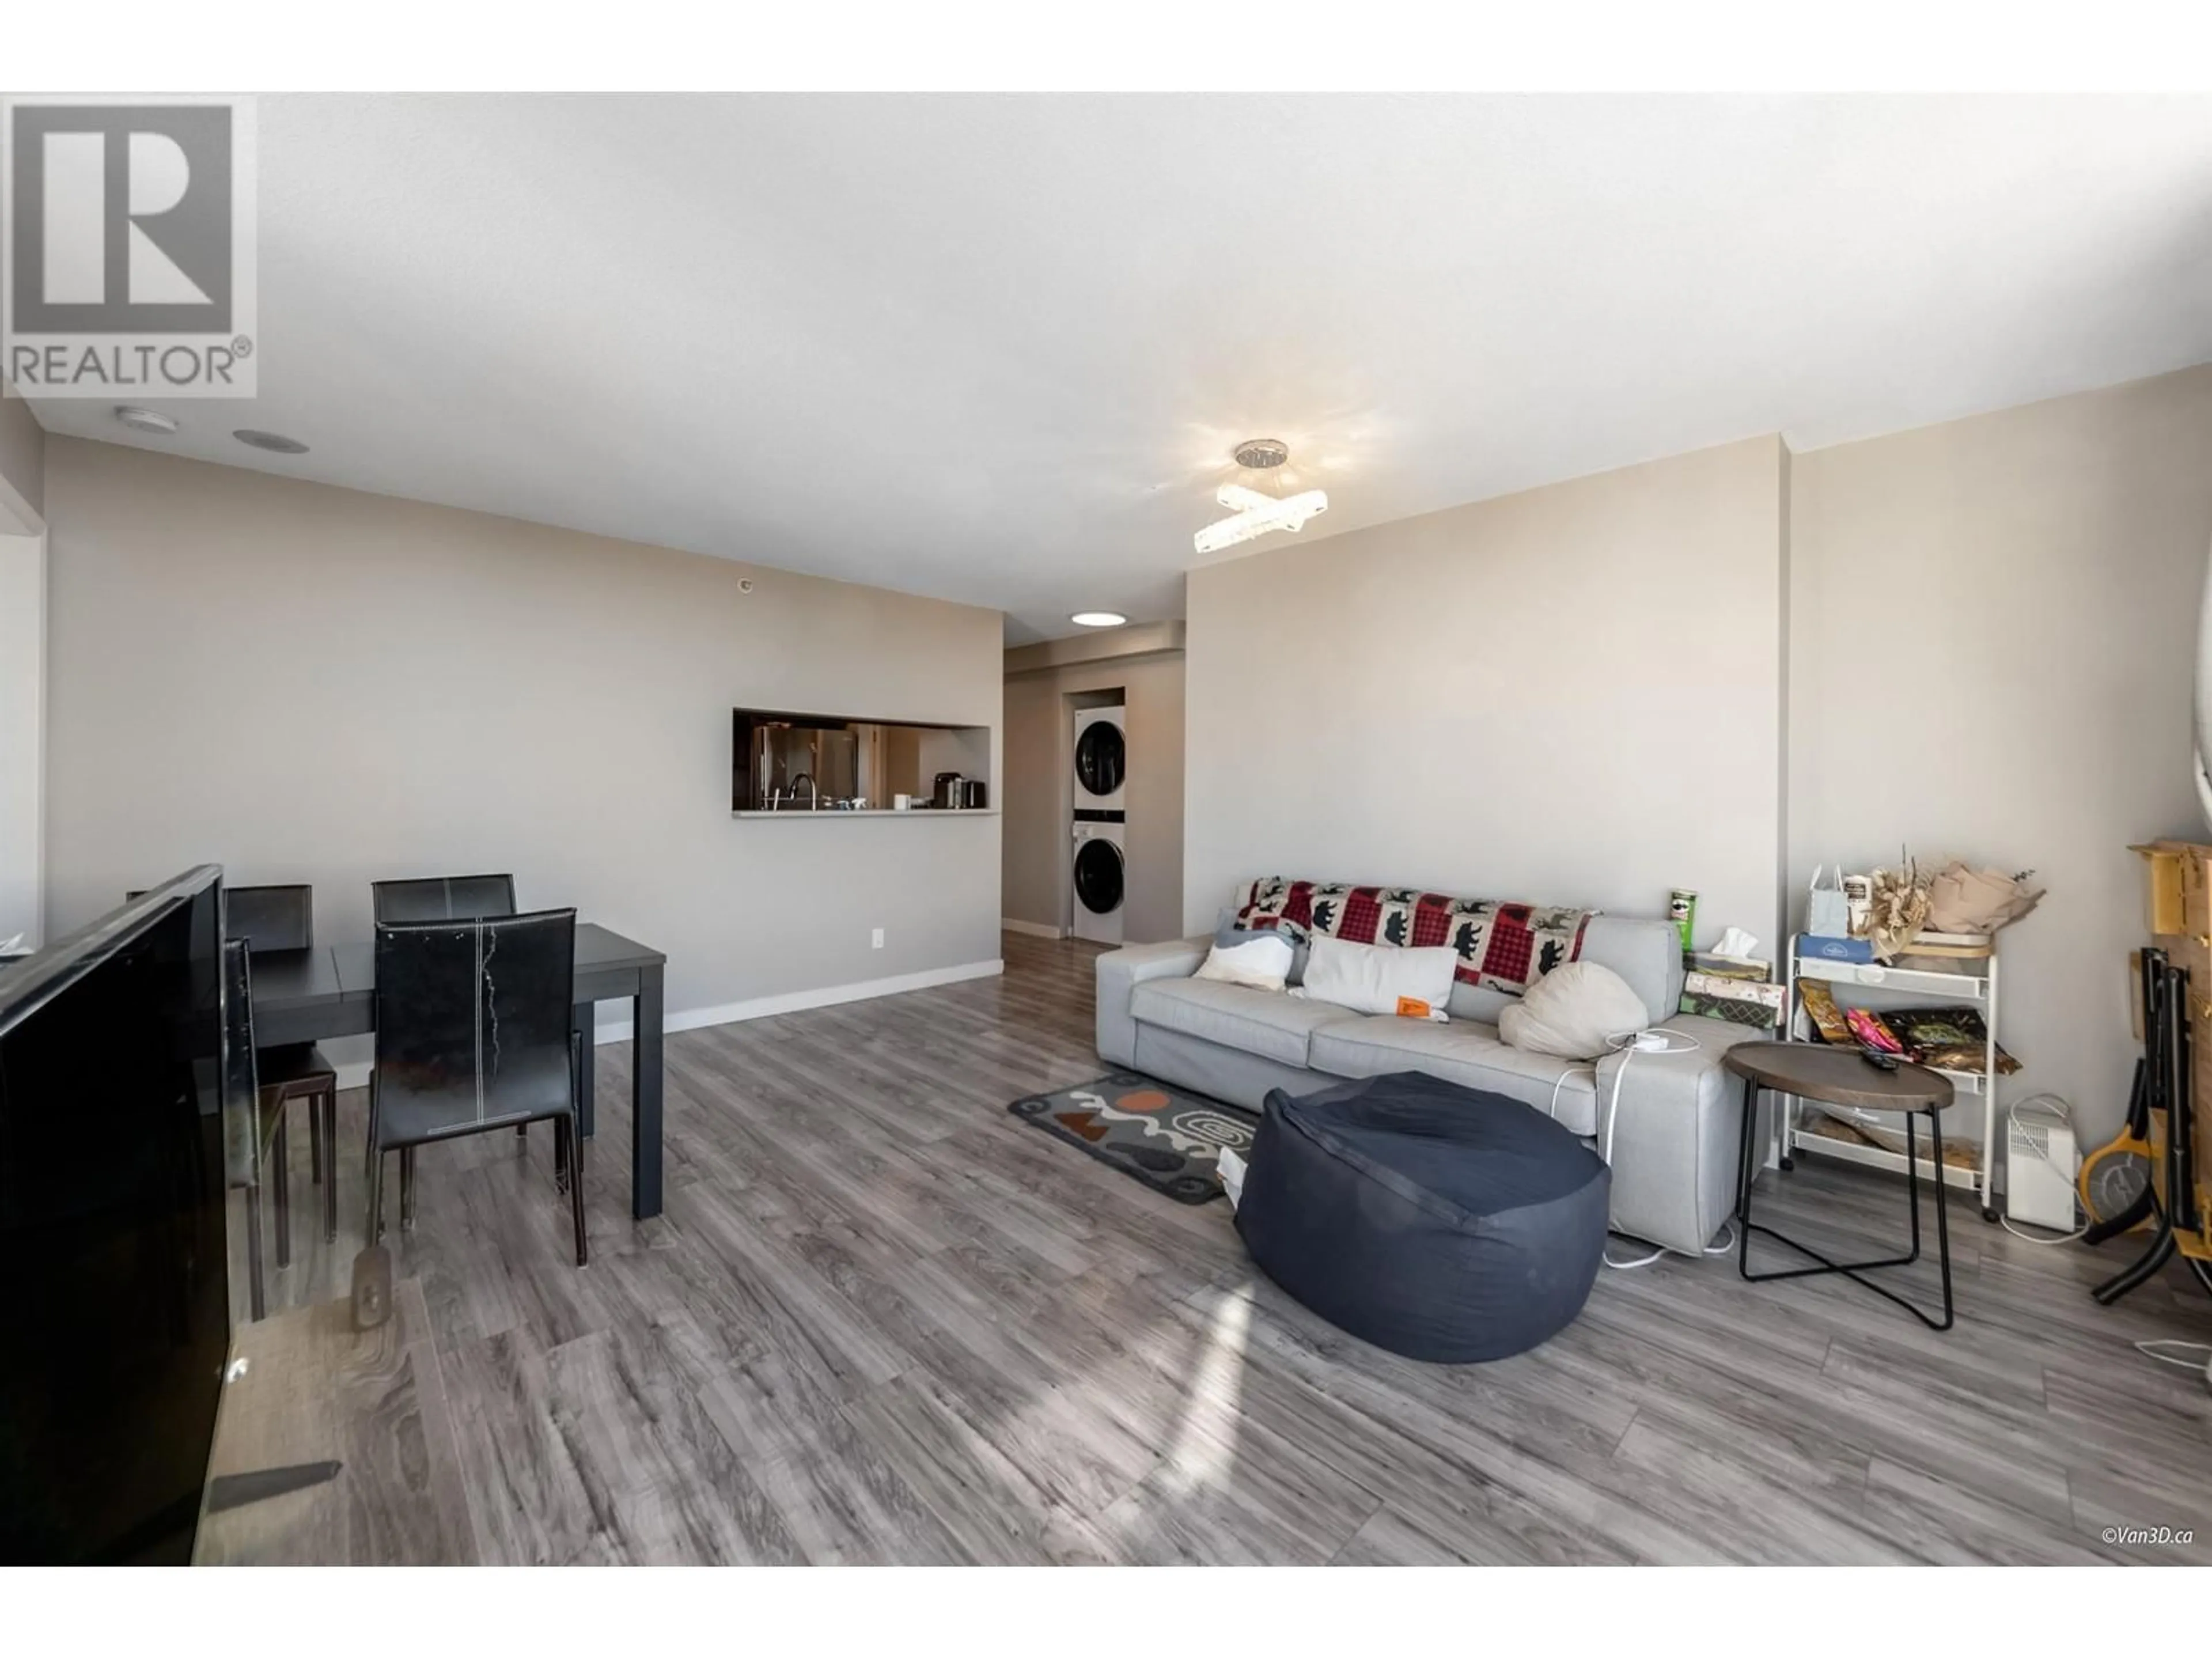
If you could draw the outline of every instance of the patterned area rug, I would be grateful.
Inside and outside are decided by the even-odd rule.
[[[1249,1152],[1260,1121],[1258,1114],[1184,1092],[1137,1073],[1115,1073],[1055,1092],[1015,1101],[1007,1109],[1014,1115],[1180,1202],[1198,1205],[1222,1194],[1216,1156],[1224,1148]]]

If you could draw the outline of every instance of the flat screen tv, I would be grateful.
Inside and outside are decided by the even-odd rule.
[[[13,1563],[182,1563],[191,1557],[231,1336],[227,1251],[221,876],[206,866],[164,884],[35,956],[0,970],[0,1561]]]

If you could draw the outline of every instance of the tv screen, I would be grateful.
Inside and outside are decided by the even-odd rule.
[[[231,1334],[226,1237],[220,872],[206,866],[161,886],[27,960],[0,971],[0,1265],[7,1356],[0,1369],[0,1560],[14,1563],[184,1563],[191,1555]]]

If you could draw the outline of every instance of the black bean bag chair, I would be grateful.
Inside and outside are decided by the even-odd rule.
[[[1539,1345],[1571,1322],[1581,1310],[1597,1274],[1607,1240],[1610,1171],[1598,1154],[1546,1115],[1507,1097],[1411,1073],[1353,1081],[1297,1098],[1279,1089],[1267,1094],[1234,1221],[1255,1261],[1285,1291],[1343,1330],[1391,1352],[1420,1360],[1460,1363],[1501,1358]]]

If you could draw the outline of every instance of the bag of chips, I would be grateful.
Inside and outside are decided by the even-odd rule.
[[[1884,1016],[1889,1027],[1903,1042],[1908,1057],[1917,1063],[1944,1070],[1980,1074],[1986,1069],[1988,1028],[1980,1011],[1972,1006],[1892,1010]],[[2000,1047],[1996,1055],[1999,1074],[2009,1075],[2021,1070],[2021,1063]]]
[[[1904,1056],[1907,1052],[1905,1044],[1886,1023],[1883,1017],[1869,1009],[1853,1008],[1845,1011],[1844,1018],[1852,1037],[1863,1047],[1887,1054]]]
[[[1821,1042],[1850,1046],[1855,1041],[1829,985],[1821,980],[1800,978],[1796,986],[1798,998]]]

